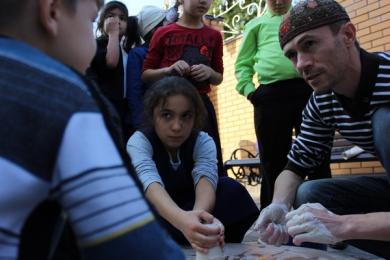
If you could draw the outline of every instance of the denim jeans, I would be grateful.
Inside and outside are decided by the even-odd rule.
[[[378,109],[373,115],[371,120],[373,129],[374,143],[376,150],[377,155],[383,166],[388,176],[390,182],[390,140],[389,136],[390,130],[390,105],[388,105]]]
[[[386,106],[378,109],[372,116],[372,123],[374,139],[374,143],[378,157],[387,172],[387,176],[358,176],[316,180],[304,182],[299,188],[297,192],[294,207],[296,208],[305,203],[312,202],[318,202],[334,213],[343,215],[348,214],[363,214],[373,212],[390,212],[390,140],[389,136],[390,130],[390,106]],[[351,244],[380,256],[386,257],[390,257],[390,242],[361,240],[359,241],[351,241]],[[380,247],[375,245],[380,243]]]

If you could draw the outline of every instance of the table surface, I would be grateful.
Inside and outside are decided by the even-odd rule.
[[[230,243],[226,244],[223,253],[223,259],[232,260],[236,259],[255,260],[262,260],[285,259],[291,260],[306,259],[357,259],[363,260],[366,259],[383,259],[373,255],[364,251],[355,248],[352,250],[341,250],[323,251],[314,249],[291,246],[283,246],[277,247],[269,245],[256,243],[257,242],[251,242],[249,243]],[[187,260],[195,260],[196,254],[194,250],[189,248],[183,248]]]

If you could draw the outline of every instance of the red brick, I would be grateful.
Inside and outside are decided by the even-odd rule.
[[[359,162],[351,162],[349,163],[340,163],[340,167],[341,169],[350,168],[359,168],[361,167],[361,163]]]
[[[373,161],[369,162],[362,162],[362,167],[382,167],[381,163],[378,161]]]
[[[357,37],[359,40],[361,36],[362,37],[369,34],[370,32],[370,28],[364,28],[366,29],[358,30],[357,33]]]
[[[357,24],[357,28],[360,30],[379,23],[381,22],[381,17],[376,17],[371,19]]]
[[[372,43],[370,42],[366,42],[368,43],[360,44],[363,49],[370,50],[372,47]]]
[[[364,43],[376,40],[381,38],[382,36],[382,32],[380,31],[378,32],[369,34],[362,37],[359,37],[359,42]]]
[[[372,44],[374,48],[382,46],[383,48],[384,46],[384,45],[388,43],[390,39],[390,37],[383,37],[378,39],[377,39],[373,41],[372,40]]]
[[[369,4],[361,8],[356,10],[356,15],[359,15],[364,14],[370,12],[379,8],[379,2],[376,1],[376,2]]]
[[[368,20],[368,14],[366,13],[367,14],[363,14],[355,17],[351,19],[353,24],[357,24],[361,22],[364,22]]]
[[[364,7],[367,6],[367,1],[363,0],[365,1],[361,1],[351,4],[353,5],[349,5],[346,7],[346,11],[349,13],[355,11]]]
[[[370,19],[375,17],[384,15],[389,12],[390,12],[390,3],[389,5],[383,6],[378,9],[370,11],[369,13],[369,17]]]
[[[330,163],[330,168],[331,170],[335,169],[339,169],[340,167],[339,163],[332,163],[331,165]]]
[[[374,173],[385,173],[385,171],[383,167],[375,167],[374,169]]]
[[[351,169],[351,173],[354,174],[368,174],[373,173],[373,168],[357,168],[355,169]]]
[[[349,174],[351,173],[351,170],[349,169],[336,169],[332,170],[332,175],[336,175]]]

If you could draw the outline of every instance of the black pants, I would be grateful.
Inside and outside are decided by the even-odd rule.
[[[215,143],[217,152],[218,168],[218,176],[226,176],[226,174],[223,170],[223,161],[222,156],[221,145],[218,128],[217,119],[214,107],[207,94],[200,94],[208,114],[208,120],[202,130],[208,133],[213,139]]]
[[[215,207],[212,215],[221,221],[225,228],[225,242],[230,243],[239,243],[243,240],[244,236],[247,231],[259,216],[259,210],[245,187],[236,181],[228,177],[220,177],[218,183],[216,194]],[[180,231],[159,215],[156,215],[160,223],[170,236],[178,243],[182,245],[188,245],[188,241]],[[193,210],[194,201],[189,201],[182,205],[177,205],[185,210]]]
[[[262,175],[261,194],[260,198],[261,204],[261,208],[268,206],[272,201],[275,180],[284,168],[287,162],[287,155],[291,148],[293,129],[297,135],[300,131],[300,125],[302,121],[302,112],[313,90],[305,83],[303,79],[291,79],[289,80],[280,81],[267,85],[262,85],[256,90],[251,99],[254,106],[254,116],[256,136],[258,141],[261,163],[262,161]],[[329,163],[327,162],[318,169],[314,175],[317,178],[327,178],[331,177]]]

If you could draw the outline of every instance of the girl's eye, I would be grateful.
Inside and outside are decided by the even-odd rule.
[[[172,115],[170,113],[164,112],[166,113],[162,113],[161,116],[162,118],[167,120],[172,118]]]
[[[121,16],[119,17],[121,21],[126,21],[127,19],[127,17],[125,16]]]
[[[183,116],[184,119],[187,120],[194,118],[193,117],[193,113],[191,112],[187,112],[189,113],[185,113]]]

